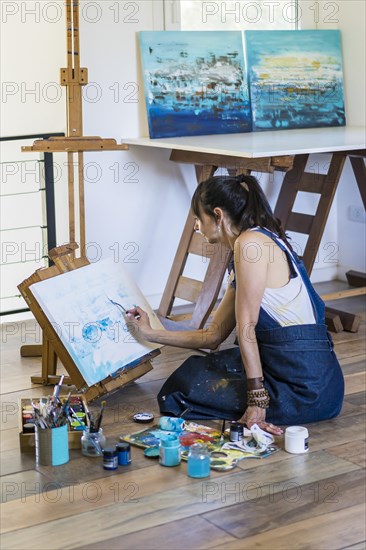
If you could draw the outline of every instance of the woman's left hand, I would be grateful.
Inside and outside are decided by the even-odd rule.
[[[263,430],[274,435],[282,435],[283,433],[282,428],[276,426],[271,423],[265,422],[266,413],[266,409],[254,406],[248,406],[243,416],[238,422],[245,424],[249,430],[255,423]]]

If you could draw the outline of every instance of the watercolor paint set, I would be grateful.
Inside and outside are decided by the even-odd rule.
[[[19,402],[19,439],[21,452],[34,452],[35,448],[35,412],[49,407],[50,401],[50,396],[43,397],[25,398],[21,398]],[[67,421],[69,449],[81,449],[80,443],[82,434],[88,423],[87,414],[87,407],[82,396],[76,395],[60,395],[59,399],[61,403],[69,398],[68,404],[70,409]]]

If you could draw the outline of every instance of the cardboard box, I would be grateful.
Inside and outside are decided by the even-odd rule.
[[[47,397],[36,397],[34,398],[21,398],[19,402],[19,434],[20,448],[21,452],[35,452],[35,433],[24,433],[24,424],[31,422],[31,419],[24,418],[23,413],[27,412],[31,413],[32,401],[38,402],[42,399],[47,399]],[[81,437],[83,433],[83,430],[78,430],[72,429],[72,425],[68,424],[68,430],[69,449],[81,449]],[[74,395],[70,398],[80,398],[85,413],[83,397]],[[60,399],[66,398],[66,394],[65,396],[60,396]],[[25,410],[29,407],[29,411]]]

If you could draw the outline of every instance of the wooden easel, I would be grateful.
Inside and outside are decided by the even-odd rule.
[[[76,192],[79,204],[79,217],[80,251],[82,256],[85,252],[85,215],[84,192],[84,151],[95,151],[127,150],[128,146],[124,144],[117,144],[115,139],[110,138],[104,139],[97,136],[83,136],[82,100],[82,87],[88,84],[88,69],[80,67],[79,15],[79,0],[66,0],[66,27],[67,49],[67,67],[60,69],[60,84],[66,87],[67,97],[67,136],[35,141],[32,146],[22,146],[22,152],[67,152],[68,178],[69,225],[69,242],[75,242],[75,226],[76,214],[75,210]],[[77,156],[77,186],[75,186],[74,175],[75,167],[74,156]]]
[[[42,375],[30,378],[33,383],[50,384],[56,384],[61,377],[56,374],[57,368],[57,357],[59,357],[70,377],[64,377],[64,384],[73,384],[83,392],[87,401],[91,401],[119,388],[149,372],[152,368],[150,360],[159,354],[161,350],[155,350],[142,358],[133,368],[123,371],[116,376],[110,376],[95,385],[88,387],[80,372],[59,337],[32,293],[32,284],[57,276],[62,276],[62,274],[89,264],[87,258],[83,256],[75,258],[75,252],[78,246],[75,242],[52,249],[48,254],[55,264],[48,268],[39,269],[30,277],[21,283],[18,287],[23,297],[26,301],[43,331],[42,359]]]
[[[86,236],[85,227],[84,178],[84,151],[98,151],[129,150],[128,144],[117,144],[115,139],[109,138],[104,139],[98,136],[83,136],[82,99],[82,87],[88,83],[88,69],[80,67],[79,14],[79,0],[66,0],[67,67],[60,69],[60,84],[66,87],[67,97],[67,136],[36,140],[32,146],[22,146],[22,152],[67,152],[68,181],[69,242],[73,244],[76,240],[76,222],[77,216],[76,205],[79,204],[78,212],[79,216],[79,237],[81,257],[85,255]],[[52,353],[46,341],[41,345],[22,345],[20,351],[22,357],[33,356],[42,356],[42,364],[52,360]],[[41,377],[33,377],[34,383],[44,383],[45,378],[43,373]],[[77,161],[77,179],[75,183],[75,157]],[[75,249],[68,253],[74,255]]]

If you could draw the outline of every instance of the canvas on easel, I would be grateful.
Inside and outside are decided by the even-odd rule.
[[[58,333],[60,338],[89,387],[123,368],[127,368],[140,358],[161,346],[143,341],[128,327],[128,320],[124,311],[139,305],[147,312],[154,328],[163,328],[160,322],[137,286],[123,267],[110,258],[83,267],[37,283],[32,286],[32,293]]]
[[[122,265],[109,259],[90,264],[85,258],[73,259],[71,255],[64,252],[71,252],[72,245],[61,247],[63,256],[51,256],[56,265],[36,271],[31,277],[21,283],[18,287],[43,330],[44,339],[49,349],[59,357],[70,376],[71,381],[76,387],[84,392],[87,400],[92,400],[129,382],[151,370],[150,359],[160,353],[158,344],[152,344],[141,339],[124,312],[139,304],[148,314],[152,327],[164,329],[162,325],[139,289]],[[51,383],[56,371],[47,365],[45,371],[42,366],[43,383]]]

